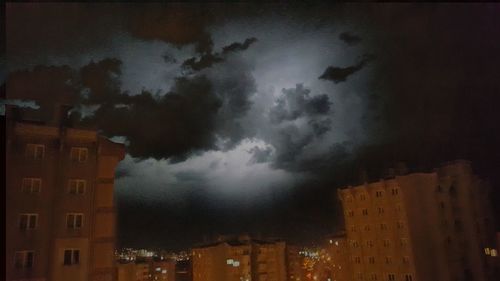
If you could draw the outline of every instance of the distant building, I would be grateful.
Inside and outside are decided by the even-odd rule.
[[[261,281],[265,280],[286,281],[285,254],[285,242],[255,240],[248,237],[239,237],[236,239],[222,239],[218,242],[193,248],[192,255],[193,281]]]
[[[8,106],[6,113],[6,226],[6,280],[43,280],[60,281],[115,280],[114,252],[115,244],[115,211],[113,199],[113,191],[115,167],[124,156],[124,146],[110,141],[98,135],[96,131],[73,128],[64,125],[64,117],[67,111],[63,107],[58,107],[52,120],[47,123],[24,120],[16,108]]]
[[[164,260],[153,260],[151,263],[151,270],[150,268],[151,276],[151,280],[154,281],[174,281],[175,279],[175,272],[176,262],[172,260],[166,259]]]
[[[487,279],[492,269],[485,262],[483,249],[492,243],[494,232],[492,214],[489,202],[489,186],[473,173],[469,161],[457,161],[442,166],[429,173],[413,173],[363,185],[341,189],[337,192],[343,205],[352,274],[347,280],[431,281],[472,280],[483,281]]]
[[[305,280],[305,271],[303,267],[303,258],[300,253],[300,247],[292,245],[287,244],[286,247],[286,257],[285,255],[286,263],[287,279],[285,280],[292,281],[298,281]]]
[[[345,233],[335,235],[327,238],[327,242],[325,248],[328,254],[328,263],[330,267],[331,276],[331,280],[335,280],[340,281],[350,280],[352,275],[351,266],[349,247],[348,241]]]
[[[185,260],[181,260],[177,261],[176,266],[176,273],[175,280],[178,281],[191,281],[193,280],[192,273],[192,266],[191,259],[183,259]]]

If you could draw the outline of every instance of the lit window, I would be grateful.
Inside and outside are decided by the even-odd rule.
[[[34,251],[17,251],[16,253],[15,251],[14,262],[14,266],[17,268],[31,268],[33,267],[34,259]]]
[[[228,264],[226,265],[230,265],[231,263],[231,266],[234,262],[234,260],[232,259],[227,259],[226,263]]]
[[[162,271],[161,270],[160,266],[159,268],[158,266],[155,270],[158,272]]]
[[[238,261],[234,261],[233,263],[233,267],[239,267],[240,266],[240,262]]]
[[[88,149],[83,147],[72,147],[71,150],[71,160],[75,162],[86,162],[88,157]]]
[[[166,274],[167,272],[167,270],[165,269],[161,271],[163,273],[161,274]]]
[[[63,264],[66,265],[75,265],[79,264],[80,260],[80,250],[78,249],[65,249],[64,252],[64,257]]]
[[[45,146],[40,144],[27,144],[26,149],[26,157],[32,159],[42,159],[44,158]]]
[[[494,257],[498,256],[498,253],[496,249],[492,249],[490,250],[490,254],[493,258]]]
[[[71,194],[84,194],[86,189],[86,182],[85,180],[77,179],[70,179],[68,185],[68,192]]]
[[[19,215],[19,228],[23,230],[31,229],[35,229],[37,227],[38,215],[39,214],[31,214],[25,213]]]
[[[28,193],[40,193],[41,189],[42,180],[39,178],[23,178],[22,183],[22,191]]]
[[[490,255],[490,249],[489,248],[485,248],[484,250],[486,255]]]
[[[66,215],[67,227],[67,228],[72,229],[79,229],[82,227],[83,223],[83,214],[81,213],[69,213]]]

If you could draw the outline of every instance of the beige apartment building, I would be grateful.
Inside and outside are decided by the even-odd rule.
[[[305,271],[303,267],[303,258],[300,253],[300,247],[294,245],[286,244],[286,255],[285,257],[286,261],[287,279],[285,280],[292,281],[297,281],[304,280],[305,276]]]
[[[150,259],[144,261],[121,263],[117,263],[117,281],[175,281],[175,261],[171,260],[158,260]]]
[[[328,237],[325,248],[328,254],[330,271],[331,273],[331,280],[335,280],[339,281],[346,280],[350,280],[352,277],[352,273],[350,257],[349,245],[345,233],[339,233],[339,234]]]
[[[217,242],[212,244],[196,247],[192,249],[192,259],[193,281],[280,281],[286,281],[285,252],[285,242],[280,242],[253,240],[246,236],[235,239],[221,239]]]
[[[24,120],[16,108],[8,107],[6,114],[6,197],[6,280],[59,281],[115,280],[114,254],[115,240],[115,211],[113,199],[114,169],[124,156],[124,147],[98,135],[95,131],[62,126],[66,111],[57,109],[53,119],[46,123]]]
[[[474,280],[480,281],[489,280],[491,271],[485,262],[483,251],[486,245],[490,245],[494,234],[492,214],[489,202],[489,186],[474,174],[469,161],[458,161],[445,164],[431,172],[412,173],[357,186],[350,186],[338,191],[344,212],[347,244],[350,255],[349,259],[352,269],[350,278],[343,280],[431,281]]]

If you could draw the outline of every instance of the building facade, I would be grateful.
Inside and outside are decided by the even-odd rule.
[[[348,280],[430,281],[475,280],[482,281],[487,280],[490,269],[485,262],[483,249],[490,244],[494,234],[492,213],[489,203],[489,186],[473,173],[470,163],[466,161],[456,161],[442,166],[429,173],[412,173],[358,186],[345,188],[338,191],[345,217],[346,237],[349,248],[352,275]]]
[[[285,252],[285,243],[283,242],[253,240],[248,237],[238,237],[238,239],[229,239],[211,244],[192,248],[192,261],[193,281],[265,281],[286,281]]]
[[[73,280],[77,281],[98,280],[115,280],[114,254],[115,240],[115,212],[113,199],[114,169],[124,156],[124,147],[99,136],[96,131],[79,129],[62,126],[63,119],[54,118],[50,123],[28,122],[12,112],[13,108],[8,108],[6,119],[7,123],[6,146],[6,200],[6,280],[47,280],[56,281]],[[66,116],[61,112],[60,116]]]

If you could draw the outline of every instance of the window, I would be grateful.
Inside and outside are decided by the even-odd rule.
[[[393,190],[392,188],[392,195],[395,196],[399,194],[399,189],[398,188],[394,188]]]
[[[377,280],[377,275],[374,273],[372,273],[371,276],[371,280]]]
[[[404,223],[400,221],[398,221],[397,224],[397,228],[400,229],[404,228]]]
[[[412,281],[412,275],[410,274],[405,274],[405,281]]]
[[[14,260],[14,264],[16,268],[31,268],[33,267],[34,259],[34,251],[18,251],[16,252],[15,253]]]
[[[28,193],[40,193],[41,189],[41,184],[42,180],[39,178],[23,178],[22,183],[22,191]]]
[[[378,207],[378,213],[379,215],[384,213],[384,208],[380,207]]]
[[[352,196],[346,196],[346,201],[350,203],[351,201],[352,203]]]
[[[366,216],[368,215],[368,210],[367,209],[363,209],[362,212],[363,215]]]
[[[395,278],[395,274],[388,274],[388,280],[391,281],[395,281],[396,279]]]
[[[347,212],[349,217],[353,217],[354,215],[354,211],[352,210],[350,210]]]
[[[374,264],[375,262],[375,257],[369,257],[369,259],[368,259],[370,264]]]
[[[406,238],[401,238],[400,240],[400,244],[403,248],[404,247],[408,244],[408,239]]]
[[[366,198],[365,194],[363,193],[362,192],[359,196],[360,200],[365,200]]]
[[[386,241],[385,239],[383,243],[384,247],[390,247],[390,240],[386,239]]]
[[[359,257],[355,257],[354,260],[355,263],[360,264],[361,262],[361,258]]]
[[[67,227],[67,228],[74,229],[79,229],[82,227],[83,223],[83,214],[79,213],[69,213],[66,215]]]
[[[68,189],[70,194],[84,194],[86,189],[86,181],[81,179],[72,179],[70,180],[68,185],[69,185]]]
[[[364,227],[365,231],[370,231],[370,226],[369,225],[365,225],[365,229]]]
[[[376,191],[376,197],[380,198],[383,197],[383,191]]]
[[[409,262],[409,257],[408,256],[404,256],[403,258],[403,262],[404,264],[408,264]]]
[[[392,257],[388,256],[386,256],[386,264],[391,264],[392,262]]]
[[[351,227],[351,232],[356,232],[356,227],[354,226]]]
[[[26,157],[32,159],[42,159],[44,158],[45,146],[40,144],[27,144],[26,149]]]
[[[23,230],[31,229],[35,229],[37,225],[38,218],[38,214],[33,214],[23,213],[25,214],[20,214],[19,219],[19,228]]]
[[[367,246],[371,248],[372,246],[373,248],[373,241],[371,240],[367,240],[366,243]]]
[[[88,149],[83,147],[75,147],[71,148],[71,160],[75,162],[86,162],[88,157]]]
[[[80,260],[80,250],[78,249],[65,249],[64,252],[64,259],[63,264],[66,265],[75,265],[79,264]]]
[[[387,230],[387,224],[383,223],[381,223],[380,226],[381,230]]]

